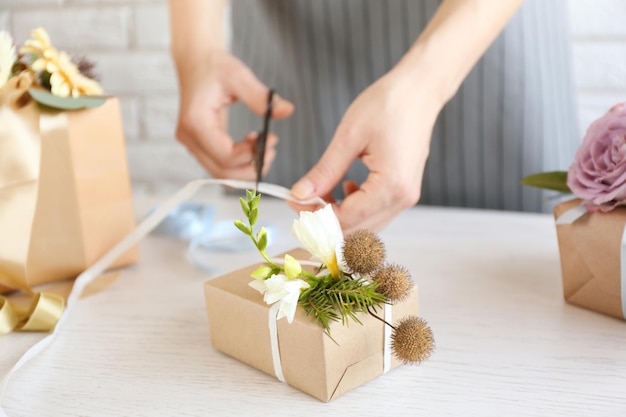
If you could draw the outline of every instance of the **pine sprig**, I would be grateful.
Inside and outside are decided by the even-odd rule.
[[[357,323],[362,324],[357,315],[359,313],[367,313],[369,308],[375,309],[386,302],[386,297],[376,291],[376,285],[361,279],[354,279],[336,280],[330,275],[327,276],[310,278],[307,282],[312,286],[301,293],[299,302],[308,315],[312,315],[329,333],[331,321],[341,321],[345,326],[350,319]]]

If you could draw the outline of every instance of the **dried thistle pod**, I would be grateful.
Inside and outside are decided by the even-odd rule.
[[[378,236],[372,232],[365,229],[360,229],[346,236],[343,245],[343,257],[346,264],[351,270],[360,274],[368,274],[376,270],[383,264],[386,254],[385,246]]]
[[[378,284],[377,289],[378,292],[386,296],[392,302],[400,301],[407,297],[410,291],[413,286],[413,282],[408,269],[396,264],[389,264],[379,269],[373,277],[374,281]]]
[[[432,331],[426,322],[421,318],[413,316],[404,317],[396,326],[392,334],[392,348],[396,357],[404,363],[411,364],[418,364],[428,359],[433,352],[435,343]]]

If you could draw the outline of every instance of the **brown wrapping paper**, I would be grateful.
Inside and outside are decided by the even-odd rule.
[[[383,323],[366,314],[360,316],[363,325],[350,321],[348,327],[336,322],[331,324],[330,337],[313,318],[307,317],[304,310],[298,307],[294,320],[290,325],[284,318],[277,322],[279,346],[283,373],[288,384],[323,401],[330,401],[383,374]],[[212,345],[216,349],[275,377],[273,365],[268,324],[269,306],[263,302],[263,296],[248,285],[252,279],[249,274],[261,264],[256,264],[206,282],[205,291]],[[410,315],[418,315],[418,295],[415,287],[406,301],[393,305],[392,322],[397,322],[400,318]],[[288,252],[297,259],[309,259],[310,255],[301,248]],[[392,354],[391,361],[392,369],[401,364]],[[379,308],[378,312],[381,317],[384,312]]]
[[[608,213],[588,213],[571,224],[560,224],[556,226],[561,262],[564,298],[569,303],[598,312],[623,319],[622,302],[626,301],[621,299],[621,241],[626,221],[626,208],[618,208]],[[555,219],[571,208],[581,204],[581,200],[572,200],[557,205],[554,209]]]
[[[15,85],[5,87],[0,98],[0,207],[0,228],[2,235],[0,242],[0,293],[9,287],[29,291],[32,286],[74,277],[95,261],[134,228],[134,217],[122,126],[118,99],[111,98],[98,108],[70,111],[57,111],[39,106],[25,94],[29,82],[15,78],[11,80]],[[114,267],[126,265],[138,261],[138,252],[136,248],[119,258]]]

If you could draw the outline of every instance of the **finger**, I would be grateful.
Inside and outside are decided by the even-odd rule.
[[[236,143],[233,147],[232,153],[227,162],[224,163],[224,167],[232,167],[251,163],[256,158],[256,143],[258,136],[258,132],[251,132],[246,135],[242,141]],[[266,149],[266,159],[268,152],[274,150],[278,142],[278,138],[275,134],[271,133],[267,136]]]
[[[188,111],[182,119],[177,129],[176,135],[179,141],[188,148],[193,148],[217,160],[223,160],[231,153],[233,145],[233,140],[224,129],[220,128],[220,123],[221,114],[214,112],[204,113],[200,113],[196,111]]]
[[[335,211],[338,217],[344,231],[351,231],[357,228],[366,228],[376,232],[381,230],[398,214],[408,205],[407,200],[398,198],[394,193],[394,186],[380,174],[372,171],[360,188],[352,192],[337,206]]]
[[[291,191],[296,198],[305,199],[326,194],[330,192],[334,187],[343,177],[352,163],[361,152],[363,145],[352,136],[342,134],[338,129],[333,139],[317,164],[302,178],[292,187]]]
[[[216,164],[220,161],[228,159],[228,155],[231,154],[233,148],[233,144],[229,135],[219,131],[208,131],[198,135],[192,134],[188,134],[184,136],[179,136],[180,142],[185,145],[195,156],[202,155],[206,158],[212,160]]]
[[[370,199],[366,198],[361,192],[357,191],[353,193],[340,204],[336,207],[336,212],[344,233],[349,233],[357,229],[366,229],[375,232],[379,232],[403,210],[400,206],[392,206],[376,209],[362,206],[362,204],[371,204]]]
[[[223,168],[215,165],[210,159],[206,159],[201,156],[198,160],[214,178],[245,180],[250,181],[256,179],[256,171],[253,164],[250,163],[233,167]]]
[[[359,189],[359,187],[357,183],[351,180],[347,180],[342,183],[342,186],[344,194],[344,198],[348,196]]]
[[[295,202],[289,200],[285,201],[287,202],[288,206],[298,213],[302,212],[303,211],[307,211],[312,212],[320,209],[324,207],[326,205],[316,204],[308,204],[310,205],[299,204]]]
[[[288,200],[286,201],[289,206],[298,213],[302,211],[308,211],[312,212],[318,210],[322,208],[327,204],[335,204],[336,202],[334,197],[330,192],[321,198],[327,203],[323,204],[301,204],[295,201]]]
[[[254,148],[250,146],[245,146],[242,141],[234,145],[231,150],[230,154],[224,153],[224,156],[217,157],[201,145],[201,141],[190,141],[183,143],[189,151],[211,175],[216,178],[224,178],[243,179],[250,180],[256,178],[256,172],[252,163],[254,159]]]
[[[242,67],[239,71],[238,75],[229,78],[229,87],[236,97],[255,113],[262,116],[266,113],[269,88],[260,81],[258,79],[250,69],[246,67]],[[274,95],[271,118],[280,119],[287,117],[293,113],[295,107],[291,102],[283,98],[278,95]]]

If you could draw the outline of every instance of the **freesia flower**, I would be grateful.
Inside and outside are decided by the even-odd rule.
[[[314,212],[301,211],[299,220],[294,220],[291,230],[292,234],[299,240],[307,251],[313,255],[313,259],[323,263],[334,277],[339,277],[339,265],[337,255],[343,243],[343,233],[339,222],[330,204],[324,207]]]
[[[250,286],[263,294],[265,302],[269,305],[280,302],[279,310],[277,315],[277,319],[286,317],[288,322],[292,323],[297,307],[300,294],[302,290],[311,287],[308,283],[301,279],[289,279],[285,274],[276,274],[267,279],[256,279],[249,283]]]
[[[40,72],[47,71],[50,75],[50,79],[51,93],[60,97],[78,97],[84,95],[101,95],[103,91],[99,84],[95,81],[86,77],[81,73],[76,65],[64,51],[59,52],[51,44],[50,39],[46,31],[42,28],[37,28],[32,31],[31,35],[33,39],[27,41],[20,51],[25,54],[30,54],[35,58],[31,66],[34,71]]]
[[[15,47],[12,38],[7,32],[3,31],[0,34],[0,88],[4,86],[10,77],[11,75],[11,71],[16,60],[16,56]]]
[[[582,144],[576,153],[575,160],[569,170],[567,184],[575,195],[584,200],[586,206],[589,211],[609,211],[619,205],[626,205],[626,102],[615,106],[589,127]]]

